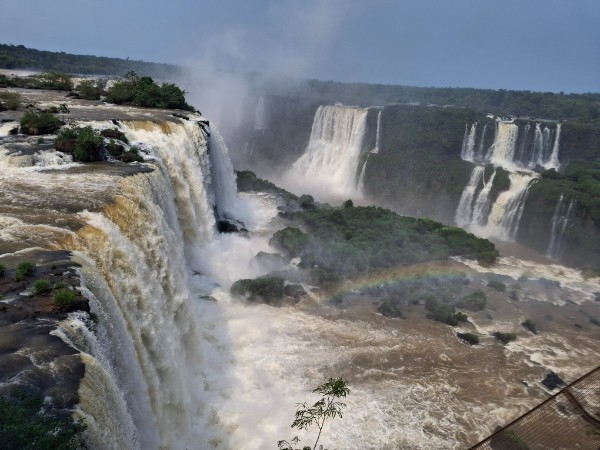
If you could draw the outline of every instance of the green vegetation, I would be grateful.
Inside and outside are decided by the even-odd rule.
[[[440,302],[432,293],[426,296],[425,305],[425,309],[429,312],[428,317],[433,320],[453,326],[457,326],[459,322],[463,322],[467,320],[467,316],[462,313],[455,313],[453,306]]]
[[[535,323],[530,319],[526,319],[525,321],[521,323],[522,326],[534,334],[538,334]]]
[[[298,197],[291,193],[279,187],[267,180],[262,179],[258,177],[251,171],[236,171],[238,192],[262,192],[276,194],[289,201],[297,201]]]
[[[107,101],[116,104],[129,104],[144,107],[150,107],[170,109],[180,109],[194,112],[194,108],[185,102],[185,94],[187,93],[175,85],[170,83],[164,83],[160,86],[156,84],[152,78],[147,76],[139,76],[134,72],[129,72],[125,74],[124,79],[113,84],[107,91]]]
[[[0,277],[4,277],[4,276],[6,272],[6,265],[5,265],[1,263],[0,264]]]
[[[164,78],[168,75],[176,73],[179,69],[174,65],[151,63],[126,59],[110,58],[85,55],[76,55],[60,52],[41,51],[27,48],[22,45],[12,45],[0,44],[0,68],[11,69],[30,69],[57,71],[72,73],[115,75],[131,71]]]
[[[26,261],[19,263],[16,269],[14,276],[14,280],[18,282],[23,280],[28,277],[32,275],[35,267],[33,263]]]
[[[88,126],[85,127],[68,127],[61,130],[54,142],[55,148],[60,151],[73,153],[75,160],[86,162],[103,160],[103,139],[99,132]]]
[[[467,333],[457,333],[457,337],[471,345],[476,345],[480,343],[479,337],[475,334],[469,332]]]
[[[505,292],[506,290],[506,285],[503,283],[498,281],[492,280],[491,280],[487,282],[488,287],[489,287],[496,290],[500,292]]]
[[[269,276],[265,276],[254,279],[244,279],[236,281],[231,287],[230,292],[234,295],[246,298],[249,302],[259,302],[277,306],[285,295],[284,290],[284,281],[282,277]]]
[[[410,265],[431,261],[445,260],[450,256],[459,255],[477,259],[486,263],[493,262],[498,254],[493,243],[475,236],[457,227],[447,227],[428,218],[417,219],[401,216],[389,210],[370,206],[371,207],[333,208],[316,208],[288,214],[292,219],[300,223],[306,230],[306,234],[297,228],[289,227],[276,233],[270,241],[272,245],[294,257],[301,256],[303,267],[317,268],[328,273],[333,273],[342,278],[349,278],[386,268]]]
[[[74,290],[66,289],[60,289],[55,291],[54,296],[54,301],[55,305],[62,309],[68,308],[75,304],[77,300],[77,294]]]
[[[7,110],[18,110],[21,105],[21,97],[19,93],[15,92],[8,91],[0,92],[0,111]]]
[[[50,410],[44,405],[44,400],[41,396],[27,393],[23,391],[18,391],[9,396],[0,397],[0,447],[4,450],[31,450],[42,449],[65,450],[76,450],[85,447],[82,434],[86,427],[81,421],[75,423],[69,415]]]
[[[62,126],[62,122],[53,114],[49,112],[45,112],[27,111],[22,117],[20,121],[21,131],[25,134],[31,135],[52,134]]]
[[[73,90],[72,76],[66,73],[53,71],[30,75],[26,77],[7,77],[3,75],[0,75],[0,87],[9,87],[33,89],[43,89],[69,91]]]
[[[301,252],[306,246],[310,238],[298,228],[291,227],[287,227],[276,232],[269,241],[270,245],[279,250],[292,257],[300,256]]]
[[[36,295],[37,294],[43,293],[48,291],[52,288],[48,280],[44,279],[39,279],[34,282],[33,287],[33,291]]]
[[[95,80],[90,79],[86,79],[79,82],[76,88],[79,93],[80,97],[87,100],[98,100],[101,96],[105,94],[106,80],[101,79]]]
[[[485,309],[487,301],[486,295],[481,290],[477,290],[471,294],[464,297],[459,300],[456,305],[457,307],[465,309],[472,311],[480,311]]]
[[[305,403],[298,404],[294,420],[291,427],[301,430],[307,430],[314,425],[319,429],[318,434],[314,443],[312,449],[316,449],[324,427],[325,421],[329,418],[343,417],[343,411],[346,407],[345,403],[339,401],[339,399],[347,397],[350,393],[347,383],[342,377],[335,379],[331,378],[325,383],[314,389],[313,393],[321,395],[320,399],[312,405]],[[295,445],[300,441],[296,436],[289,442],[284,440],[278,441],[278,449],[283,450],[295,450],[291,443]],[[303,449],[311,449],[310,446],[304,446]]]
[[[499,340],[504,344],[506,344],[517,339],[517,336],[513,333],[494,332],[493,335],[495,337]]]

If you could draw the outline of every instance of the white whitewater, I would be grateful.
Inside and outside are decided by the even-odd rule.
[[[529,187],[539,176],[534,170],[558,168],[560,164],[558,159],[561,125],[557,124],[555,134],[548,126],[542,127],[540,123],[536,123],[534,128],[529,124],[523,125],[521,137],[519,128],[514,119],[495,118],[495,132],[493,144],[485,151],[485,138],[487,122],[478,138],[476,123],[466,127],[461,152],[461,158],[466,161],[493,165],[509,172],[510,186],[508,190],[499,194],[492,205],[489,196],[494,176],[489,180],[477,194],[478,186],[475,179],[479,176],[479,168],[474,167],[470,179],[464,188],[455,213],[455,224],[488,237],[495,237],[499,239],[512,241],[516,238]],[[477,152],[473,150],[478,139],[479,144]]]
[[[477,123],[473,123],[469,129],[467,125],[465,127],[465,132],[462,145],[461,156],[462,160],[473,162],[475,158],[475,151],[476,131]]]
[[[343,198],[361,196],[358,185],[360,175],[358,167],[363,146],[368,109],[337,105],[333,106],[321,106],[317,109],[313,124],[309,143],[305,152],[293,165],[283,178],[282,183],[297,193],[310,193],[320,199],[331,198]]]
[[[519,224],[523,211],[527,192],[532,182],[535,178],[529,174],[518,172],[510,173],[510,188],[499,195],[492,208],[488,217],[484,232],[487,236],[491,236],[510,241],[515,239],[518,231]]]
[[[562,249],[562,243],[568,224],[570,216],[574,206],[575,201],[572,197],[567,207],[564,203],[564,195],[561,193],[551,220],[551,235],[546,255],[551,258],[557,257]]]
[[[462,227],[470,224],[472,219],[473,211],[473,202],[475,198],[475,194],[477,189],[481,183],[484,175],[485,167],[483,166],[474,166],[470,179],[463,191],[456,211],[455,218],[456,224]]]
[[[381,129],[381,119],[383,108],[381,108],[378,113],[377,117],[376,138],[375,146],[371,151],[371,153],[375,153],[375,154],[379,153],[380,149]],[[364,168],[363,171],[364,173]]]

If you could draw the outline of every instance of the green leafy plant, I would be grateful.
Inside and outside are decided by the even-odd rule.
[[[33,135],[50,134],[59,129],[62,123],[55,115],[49,112],[43,112],[27,111],[20,120],[21,129],[24,134]]]
[[[21,263],[17,266],[16,271],[14,276],[14,280],[18,282],[23,280],[27,277],[31,276],[33,272],[34,268],[34,267],[33,263],[26,261]]]
[[[494,332],[493,335],[504,344],[506,344],[517,339],[517,336],[513,333]]]
[[[535,324],[531,319],[527,319],[521,323],[522,326],[534,334],[537,334],[538,332]]]
[[[66,308],[71,306],[76,303],[77,298],[77,294],[75,291],[68,289],[59,289],[54,294],[54,301],[55,305],[62,309],[62,308]]]
[[[314,389],[313,392],[322,396],[317,402],[310,406],[306,403],[297,404],[297,408],[294,421],[290,427],[302,430],[308,430],[311,426],[316,425],[319,431],[312,449],[316,449],[324,427],[326,420],[331,418],[342,417],[343,411],[346,407],[345,403],[338,401],[341,398],[345,398],[350,392],[346,381],[341,377],[335,379],[331,378],[326,382]],[[277,442],[279,450],[295,450],[290,442],[282,440]],[[294,444],[298,444],[299,440],[297,436],[290,441]],[[302,448],[311,450],[307,445]]]
[[[457,333],[457,337],[471,345],[474,345],[479,344],[480,341],[478,336],[476,334],[468,332],[469,333]]]
[[[52,288],[48,280],[44,279],[39,279],[34,282],[33,287],[33,291],[36,295],[37,294],[43,293],[48,291]]]

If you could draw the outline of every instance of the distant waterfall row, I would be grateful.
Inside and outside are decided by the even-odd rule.
[[[478,163],[491,163],[511,171],[521,169],[536,170],[553,168],[557,170],[560,164],[558,158],[561,123],[557,124],[554,131],[547,126],[542,127],[540,123],[536,123],[533,127],[529,123],[519,126],[511,120],[496,119],[495,124],[485,123],[479,132],[477,122],[470,126],[466,125],[461,154],[462,160]],[[485,146],[489,125],[495,126],[493,144],[487,148]]]
[[[321,198],[325,197],[329,198],[336,197],[340,198],[361,197],[361,173],[365,166],[362,156],[368,109],[338,105],[330,106],[319,106],[316,112],[311,132],[309,143],[305,152],[285,175],[286,183],[298,192],[309,193]],[[362,160],[363,167],[358,169]]]
[[[494,123],[486,123],[482,127],[477,123],[465,127],[461,156],[463,160],[477,164],[473,169],[470,179],[463,191],[455,215],[455,222],[460,226],[489,237],[494,237],[504,240],[512,240],[516,238],[528,190],[539,176],[536,171],[553,168],[558,169],[560,163],[558,159],[561,125],[557,124],[555,131],[536,123],[532,130],[531,124],[518,125],[511,120],[496,119]],[[494,199],[490,196],[498,167],[509,172],[510,187]],[[488,129],[494,126],[494,136],[492,144],[486,148]],[[495,170],[485,179],[485,164],[491,164]]]

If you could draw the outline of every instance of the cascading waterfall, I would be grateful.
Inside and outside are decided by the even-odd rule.
[[[462,160],[473,162],[475,157],[475,149],[476,131],[477,123],[474,123],[469,130],[468,126],[465,126],[465,132],[462,145],[461,156]]]
[[[490,236],[494,236],[504,240],[514,240],[518,231],[519,224],[523,211],[527,192],[534,178],[529,174],[517,172],[510,174],[510,188],[499,195],[490,212],[485,229],[485,233]]]
[[[489,196],[494,176],[485,184],[477,195],[478,185],[476,179],[482,175],[478,167],[474,168],[469,181],[464,189],[455,213],[455,222],[460,226],[465,227],[489,237],[496,237],[500,239],[513,240],[516,236],[529,186],[540,176],[534,170],[558,168],[560,164],[558,159],[561,125],[557,124],[555,133],[547,126],[543,127],[537,122],[534,127],[527,123],[520,129],[513,119],[509,120],[496,118],[494,140],[491,146],[484,152],[487,122],[479,137],[479,150],[474,151],[477,134],[477,123],[466,125],[461,154],[463,160],[480,164],[491,164],[497,168],[501,168],[509,172],[510,188],[496,197],[492,206]]]
[[[323,196],[344,198],[361,195],[358,185],[360,175],[358,167],[363,146],[368,109],[336,105],[334,106],[320,106],[316,112],[308,146],[305,152],[294,164],[283,178],[282,183],[297,192],[308,192],[319,197]]]
[[[572,210],[575,202],[574,198],[572,198],[567,207],[564,203],[564,195],[561,193],[551,220],[551,235],[546,255],[549,257],[554,258],[559,255],[562,248],[562,244]]]
[[[483,179],[485,167],[481,166],[474,166],[470,179],[467,185],[463,191],[456,211],[455,218],[456,224],[462,227],[470,224],[472,220],[473,210],[473,203],[476,191]]]
[[[383,108],[381,108],[378,113],[377,117],[376,138],[375,146],[371,151],[371,153],[375,153],[375,154],[379,153],[380,149],[381,129],[381,119]],[[363,174],[364,172],[364,167],[363,169]]]

